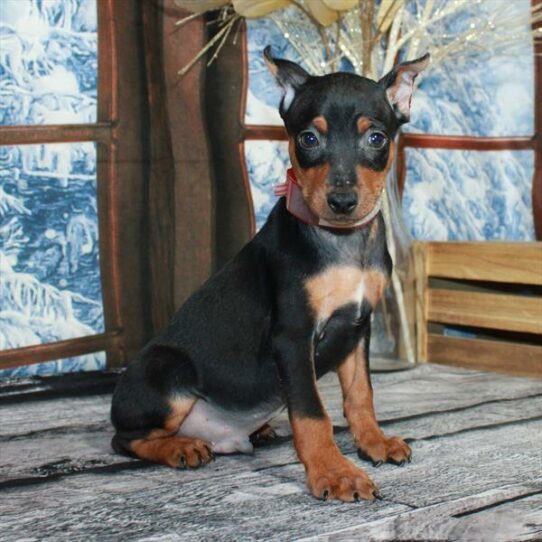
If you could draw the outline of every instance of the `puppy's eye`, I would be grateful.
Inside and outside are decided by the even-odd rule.
[[[301,147],[305,149],[313,149],[319,146],[320,143],[318,138],[313,132],[307,131],[301,133],[298,137],[298,141]]]
[[[368,140],[368,142],[370,146],[376,149],[381,149],[386,144],[387,140],[386,136],[383,133],[379,132],[373,132],[369,135]]]

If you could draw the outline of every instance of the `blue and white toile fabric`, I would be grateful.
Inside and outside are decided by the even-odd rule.
[[[531,190],[534,171],[534,157],[532,151],[477,152],[409,149],[407,156],[407,173],[403,204],[403,212],[407,227],[414,238],[430,240],[534,240],[534,231],[531,201]],[[429,70],[420,84],[413,99],[412,122],[405,127],[407,131],[452,135],[493,136],[528,136],[533,134],[534,102],[533,50],[527,39],[524,48],[513,55],[494,55],[482,53],[448,63],[437,69]],[[271,43],[274,55],[303,63],[272,21],[259,19],[248,22],[248,39],[249,83],[245,120],[247,124],[282,124],[277,109],[280,95],[262,59],[262,50]],[[289,162],[283,142],[249,142],[246,146],[245,155],[254,195],[257,226],[261,226],[273,201],[270,191],[271,177],[282,180]],[[484,12],[507,0],[496,0],[496,2],[472,3],[472,11],[465,16],[453,18],[445,31],[453,32],[488,14]],[[517,9],[527,11],[530,7],[530,0],[516,0]],[[262,164],[270,164],[272,176]],[[280,160],[280,168],[273,164]]]
[[[8,146],[0,147],[0,350],[45,343],[101,333],[104,327],[99,265],[97,200],[96,193],[96,147],[93,142]],[[1,0],[0,13],[0,125],[23,125],[89,123],[97,121],[97,23],[96,0]],[[1,371],[0,377],[99,369],[105,366],[105,353],[99,353]]]

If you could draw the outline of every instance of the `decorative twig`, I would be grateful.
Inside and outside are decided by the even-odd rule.
[[[198,53],[191,61],[180,70],[178,72],[179,76],[184,76],[197,62],[200,58],[206,54],[213,46],[216,43],[225,35],[227,36],[231,30],[231,27],[233,24],[239,17],[238,15],[232,15],[231,18],[217,33]]]
[[[217,58],[218,54],[224,45],[235,23],[240,17],[232,17],[225,27],[226,31],[223,34],[222,38],[218,44],[213,54],[207,64],[209,67],[216,58]]]
[[[340,40],[341,34],[342,14],[339,14],[338,21],[337,19],[336,25],[335,46],[335,50],[334,55],[332,61],[332,69],[334,72],[337,68],[337,61],[340,61]]]
[[[326,64],[330,62],[331,55],[331,51],[329,43],[328,37],[324,28],[316,19],[299,1],[295,0],[291,0],[292,5],[293,5],[306,15],[306,16],[314,25],[320,36],[325,52],[325,60]]]
[[[176,21],[175,25],[180,27],[192,20],[197,18],[203,15],[203,12],[196,12],[181,19],[177,21]]]

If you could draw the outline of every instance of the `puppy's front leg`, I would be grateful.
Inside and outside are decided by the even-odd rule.
[[[368,329],[364,338],[356,348],[337,369],[344,400],[344,412],[349,424],[350,429],[358,449],[358,453],[361,458],[371,460],[375,466],[388,462],[401,465],[410,460],[411,454],[410,448],[400,437],[387,437],[380,428],[376,419],[373,404],[373,394],[369,371],[368,352],[370,329]]]
[[[287,396],[289,415],[292,427],[295,447],[299,458],[305,467],[308,487],[314,496],[325,500],[329,498],[344,501],[355,501],[361,499],[373,500],[378,497],[378,490],[365,472],[342,455],[334,441],[332,424],[324,409],[318,393],[312,356],[312,342],[310,334],[289,329],[283,329],[274,337],[274,354],[280,373],[283,386]]]

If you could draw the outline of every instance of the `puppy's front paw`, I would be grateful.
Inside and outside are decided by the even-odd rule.
[[[412,453],[410,447],[399,436],[387,437],[382,434],[368,432],[356,440],[358,447],[358,456],[362,459],[373,462],[373,466],[379,466],[386,462],[401,466],[410,461]]]
[[[341,456],[340,460],[332,463],[328,462],[308,467],[307,472],[307,485],[314,496],[322,500],[334,499],[346,502],[353,502],[361,499],[372,500],[381,498],[377,488],[364,471],[353,464],[347,459]]]

